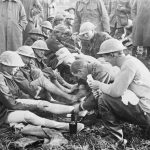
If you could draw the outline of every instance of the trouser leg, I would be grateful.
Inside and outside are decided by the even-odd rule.
[[[123,133],[119,123],[119,121],[126,121],[126,122],[135,124],[149,128],[150,126],[150,116],[149,114],[145,115],[143,111],[139,105],[132,105],[130,104],[126,105],[125,106],[121,100],[121,97],[117,98],[114,98],[104,94],[99,98],[98,103],[98,107],[100,115],[101,114],[104,125],[112,135],[114,135],[118,140],[122,140],[123,138]]]
[[[69,130],[69,125],[68,123],[60,122],[55,121],[40,117],[33,113],[29,111],[13,111],[15,112],[10,112],[7,117],[5,121],[5,123],[9,124],[12,123],[26,123],[38,126],[44,126],[50,128],[54,128],[66,130]]]

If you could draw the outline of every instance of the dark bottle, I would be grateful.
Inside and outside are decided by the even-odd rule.
[[[74,110],[71,115],[71,122],[69,123],[69,127],[70,135],[76,134],[77,132],[77,125],[76,116],[74,112]]]

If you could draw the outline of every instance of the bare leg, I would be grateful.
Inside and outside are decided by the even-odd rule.
[[[66,130],[69,130],[69,123],[59,122],[47,119],[40,117],[33,113],[29,111],[13,111],[15,112],[10,112],[7,117],[5,121],[5,123],[9,124],[10,123],[20,123],[22,122],[27,123],[38,126],[44,126],[50,128],[54,128]],[[78,124],[78,131],[81,131],[84,127],[84,125],[79,123]]]
[[[67,99],[63,101],[63,102],[67,103],[71,103],[77,101],[77,98],[76,97],[66,93],[65,92],[61,90],[46,78],[45,77],[41,77],[31,82],[32,85],[35,86],[39,86],[46,89],[48,92],[53,93],[55,94],[63,97]]]
[[[37,105],[38,108],[43,111],[50,112],[56,114],[64,114],[71,113],[74,109],[74,107],[72,106],[57,104],[52,103],[42,100],[26,99],[18,99],[15,101],[25,104],[32,104]]]

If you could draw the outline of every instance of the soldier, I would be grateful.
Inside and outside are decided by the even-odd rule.
[[[110,62],[114,66],[120,67],[120,71],[115,78],[114,82],[111,84],[106,84],[95,80],[90,82],[89,85],[93,90],[99,90],[104,94],[98,99],[99,112],[102,116],[102,120],[104,123],[104,125],[115,139],[125,142],[123,135],[122,129],[119,123],[120,120],[135,124],[141,127],[146,130],[147,135],[149,135],[150,123],[150,107],[149,103],[150,99],[150,77],[149,79],[150,73],[146,67],[141,61],[134,57],[129,55],[125,55],[123,51],[125,48],[119,40],[113,39],[109,39],[102,44],[98,53],[104,57],[105,61]]]
[[[19,0],[8,1],[6,0],[1,0],[0,3],[0,21],[1,19],[0,28],[0,54],[5,51],[10,49],[14,51],[20,47],[22,45],[23,41],[23,33],[22,35],[23,30],[25,30],[27,23],[26,14],[23,6],[21,1]]]
[[[96,27],[96,31],[98,32],[102,32],[103,31],[109,33],[110,31],[109,19],[108,14],[104,5],[103,1],[101,0],[79,0],[78,2],[77,0],[75,11],[75,18],[73,28],[73,33],[78,32],[79,34],[79,31],[80,27],[83,23],[88,21],[93,23]]]
[[[42,7],[40,3],[39,4],[39,0],[21,0],[25,9],[26,15],[27,15],[27,19],[28,23],[23,34],[23,43],[25,42],[28,36],[29,30],[30,32],[33,28],[37,27],[37,22],[40,18],[39,19],[39,14],[43,15],[42,14]]]
[[[60,14],[57,14],[54,19],[53,24],[53,28],[58,25],[60,24],[64,24],[64,16]]]
[[[21,57],[23,61],[25,64],[25,66],[21,67],[20,68],[16,73],[14,79],[17,84],[20,88],[20,89],[31,96],[32,98],[37,99],[42,99],[46,100],[51,101],[51,94],[49,93],[53,93],[55,94],[63,97],[67,99],[66,102],[71,103],[71,100],[75,98],[74,97],[65,93],[59,89],[58,88],[58,87],[53,84],[54,80],[58,79],[57,78],[57,75],[56,77],[53,71],[51,71],[51,73],[50,80],[46,79],[43,75],[43,74],[40,69],[36,68],[36,72],[35,71],[32,65],[31,65],[33,60],[34,61],[36,57],[35,56],[33,51],[31,47],[27,46],[21,46],[17,51],[17,52]],[[44,80],[44,83],[48,83],[46,84],[40,84],[40,86],[43,89],[39,89],[39,87],[34,85],[33,87],[33,82],[35,79],[35,72],[36,74],[37,72],[36,76],[39,76],[37,78],[43,76],[43,79],[37,79],[40,80],[40,83],[42,82],[41,80]],[[40,76],[38,75],[41,74]],[[32,81],[32,85],[31,83]]]
[[[79,37],[81,41],[81,48],[82,46],[81,52],[84,54],[92,56],[96,58],[98,58],[97,52],[99,51],[99,48],[102,43],[106,40],[111,38],[111,37],[108,33],[104,32],[96,32],[95,28],[96,28],[94,24],[90,22],[85,22],[81,25],[80,30]]]
[[[71,14],[67,14],[65,18],[65,24],[72,34],[72,27],[74,20],[74,16]]]
[[[110,20],[110,27],[111,31],[110,35],[115,38],[120,39],[121,39],[122,35],[123,33],[124,35],[124,27],[128,24],[128,20],[131,13],[131,11],[130,0],[109,0],[108,4],[109,8],[108,6],[108,12]]]
[[[68,84],[65,82],[64,82],[62,78],[57,75],[57,73],[54,73],[51,67],[47,67],[47,65],[43,62],[45,61],[43,61],[45,57],[44,55],[45,51],[46,51],[50,50],[48,49],[46,43],[44,41],[40,40],[39,40],[35,42],[32,46],[33,49],[36,57],[35,62],[36,63],[30,64],[34,67],[32,68],[36,67],[34,71],[35,71],[35,75],[34,78],[36,79],[38,78],[40,74],[37,74],[36,71],[37,71],[36,68],[37,68],[41,69],[44,74],[44,76],[45,76],[50,79],[53,83],[63,91],[66,92],[62,96],[70,100],[73,100],[74,102],[78,100],[79,99],[75,96],[67,94],[66,93],[70,93],[70,90],[67,88],[65,88],[65,83]],[[60,79],[62,84],[63,82],[64,86],[60,84]],[[56,79],[59,78],[58,80]],[[64,95],[66,96],[63,96]]]
[[[26,45],[31,46],[35,41],[40,40],[44,40],[46,37],[42,32],[40,28],[36,28],[32,29],[29,33],[29,36],[28,37],[24,43],[24,45]]]
[[[111,65],[107,64],[102,64],[98,61],[96,60],[92,62],[87,61],[84,59],[74,61],[71,65],[71,73],[79,79],[79,85],[81,85],[83,84],[84,86],[85,92],[82,96],[86,96],[84,102],[78,105],[77,104],[75,109],[80,109],[81,112],[81,108],[84,110],[90,110],[97,109],[98,107],[98,101],[99,91],[94,91],[96,93],[92,93],[93,91],[91,91],[86,81],[87,81],[88,75],[91,75],[94,80],[97,80],[107,84],[111,83],[114,81],[115,77],[119,70],[118,68],[113,68]],[[97,95],[92,95],[95,94]],[[94,98],[97,97],[96,99]],[[80,91],[79,92],[80,94]]]
[[[75,45],[77,45],[71,37],[71,36],[67,34],[70,33],[65,25],[60,24],[56,26],[55,26],[51,37],[46,41],[47,45],[50,50],[51,51],[47,51],[45,55],[48,58],[45,61],[48,66],[52,67],[52,69],[56,69],[56,68],[58,61],[55,54],[58,50],[64,47],[68,48],[70,52],[74,52],[79,51],[77,46]]]
[[[52,25],[49,21],[44,21],[43,23],[42,21],[41,28],[42,32],[47,38],[45,39],[49,39],[48,38],[51,34],[53,30]]]
[[[21,122],[27,124],[25,123],[32,124],[38,126],[44,126],[50,128],[54,128],[66,130],[69,130],[69,123],[59,122],[47,119],[40,117],[30,111],[37,111],[41,109],[44,111],[59,114],[72,112],[74,108],[73,106],[68,106],[56,104],[53,104],[45,101],[37,100],[26,99],[26,95],[22,92],[14,81],[13,76],[17,70],[18,67],[21,67],[25,65],[22,61],[21,57],[15,52],[9,51],[5,51],[7,52],[3,52],[0,56],[0,69],[1,67],[0,78],[1,82],[0,89],[1,98],[0,99],[0,110],[1,114],[0,119],[0,124],[7,123],[5,124],[15,123],[19,123]],[[78,131],[80,131],[84,128],[83,124],[78,123]]]

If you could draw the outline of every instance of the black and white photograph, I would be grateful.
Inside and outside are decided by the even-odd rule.
[[[150,150],[150,0],[0,0],[0,150]]]

